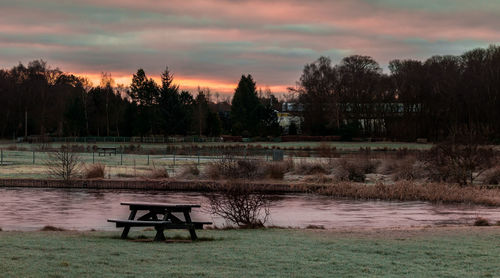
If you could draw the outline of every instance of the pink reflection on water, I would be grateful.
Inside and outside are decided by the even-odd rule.
[[[4,230],[36,230],[46,225],[78,230],[115,230],[114,224],[105,221],[110,218],[127,218],[129,213],[128,207],[121,206],[120,202],[130,201],[153,202],[160,202],[176,204],[201,204],[203,209],[194,209],[191,216],[195,220],[211,221],[220,226],[225,224],[223,219],[209,214],[206,210],[208,206],[207,200],[202,193],[182,192],[140,191],[124,190],[120,191],[102,190],[52,189],[1,188],[0,193],[0,227]],[[397,202],[337,200],[323,196],[303,194],[281,195],[272,203],[270,225],[299,227],[311,225],[322,225],[326,228],[347,228],[351,227],[364,228],[404,227],[415,226],[471,223],[476,217],[480,216],[493,221],[500,220],[500,209],[490,207],[462,205],[438,205],[425,202]]]

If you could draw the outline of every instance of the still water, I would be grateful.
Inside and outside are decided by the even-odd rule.
[[[127,219],[129,212],[127,207],[121,206],[120,202],[130,201],[145,202],[159,202],[175,204],[201,204],[202,208],[193,210],[192,215],[193,220],[210,221],[219,226],[225,225],[224,220],[207,212],[208,200],[202,193],[188,192],[141,191],[123,190],[42,189],[15,188],[0,188],[0,227],[4,230],[36,230],[46,225],[78,230],[115,230],[114,224],[105,221],[110,218]],[[400,202],[339,200],[323,196],[304,194],[277,195],[270,208],[271,214],[268,225],[303,227],[310,225],[321,225],[327,228],[384,228],[389,227],[434,226],[450,224],[467,224],[473,222],[476,217],[483,217],[493,222],[500,220],[500,208],[463,205],[439,205],[426,202]]]

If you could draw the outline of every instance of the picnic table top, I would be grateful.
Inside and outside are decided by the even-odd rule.
[[[121,205],[126,205],[131,207],[142,208],[146,208],[144,209],[151,208],[198,208],[202,206],[195,204],[177,204],[157,203],[137,202],[122,202]]]

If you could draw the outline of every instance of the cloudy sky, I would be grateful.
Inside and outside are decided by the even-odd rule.
[[[500,2],[496,0],[320,0],[313,1],[295,0],[258,1],[254,0],[0,0],[0,68],[6,68],[35,59],[44,59],[52,66],[57,66],[64,71],[88,76],[95,81],[102,71],[111,73],[118,83],[129,83],[132,74],[141,66],[148,75],[158,76],[167,64],[185,89],[197,86],[211,87],[213,91],[231,92],[242,73],[251,73],[260,87],[268,87],[277,92],[285,91],[286,87],[294,85],[304,65],[323,55],[330,56],[335,63],[348,54],[372,55],[383,67],[393,58],[423,59],[436,54],[459,54],[466,50],[500,42]]]

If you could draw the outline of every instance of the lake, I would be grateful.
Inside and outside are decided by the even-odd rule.
[[[193,220],[210,221],[221,227],[225,224],[224,220],[208,212],[208,200],[202,193],[185,192],[118,190],[50,189],[26,188],[0,188],[0,227],[4,230],[37,230],[47,225],[77,230],[115,230],[115,226],[105,220],[112,218],[127,219],[129,212],[128,208],[119,204],[125,201],[160,202],[178,204],[202,204],[202,209],[193,209],[192,216]],[[329,197],[309,194],[286,194],[284,195],[273,195],[274,199],[270,208],[271,213],[268,225],[291,227],[305,227],[309,225],[321,225],[327,228],[376,228],[449,225],[458,224],[470,224],[478,217],[483,217],[493,222],[500,220],[500,208],[471,205],[451,204],[434,204],[427,202],[358,201],[333,199]]]

